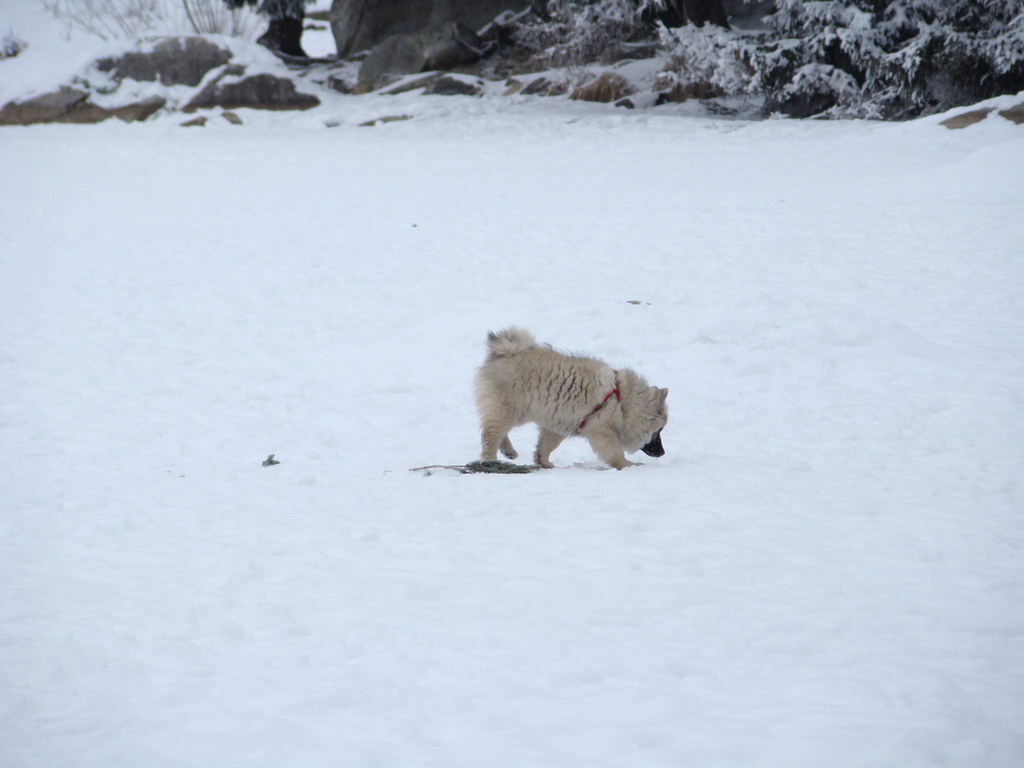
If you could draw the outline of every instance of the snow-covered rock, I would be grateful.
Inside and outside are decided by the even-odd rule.
[[[97,122],[114,117],[127,121],[144,120],[162,109],[191,112],[200,109],[223,109],[304,110],[317,106],[322,102],[313,92],[322,88],[302,80],[259,45],[237,39],[201,36],[177,36],[122,45],[116,53],[98,58],[78,70],[65,75],[65,81],[52,91],[13,100],[0,109],[0,124],[30,124],[44,122]]]

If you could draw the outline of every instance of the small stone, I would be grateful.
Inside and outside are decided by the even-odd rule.
[[[412,115],[391,115],[366,121],[357,125],[360,127],[373,127],[379,123],[382,124],[407,120],[412,119]]]

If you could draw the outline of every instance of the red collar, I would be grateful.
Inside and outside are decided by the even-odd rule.
[[[621,403],[621,395],[617,378],[616,378],[614,387],[594,409],[584,417],[577,427],[576,432],[582,431],[589,419],[603,408],[613,396]]]

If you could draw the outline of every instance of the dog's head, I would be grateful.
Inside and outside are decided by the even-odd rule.
[[[663,456],[665,452],[661,439],[661,430],[659,429],[652,437],[648,443],[641,448],[642,452],[651,457],[659,457]]]
[[[667,400],[668,390],[662,388],[652,387],[643,395],[637,415],[638,439],[634,444],[646,455],[654,457],[660,457],[664,455],[665,451],[661,438],[661,433],[668,420]],[[635,446],[632,450],[638,450]]]
[[[620,437],[623,449],[627,453],[642,451],[647,455],[654,457],[664,456],[665,451],[661,438],[661,433],[668,421],[667,397],[668,389],[650,386],[643,377],[627,368],[617,370],[622,391],[622,424],[620,430]]]

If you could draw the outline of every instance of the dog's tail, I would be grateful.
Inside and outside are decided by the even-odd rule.
[[[487,341],[489,353],[488,358],[490,360],[519,353],[536,346],[536,341],[532,334],[522,328],[510,327],[496,333],[492,332],[488,333]]]

